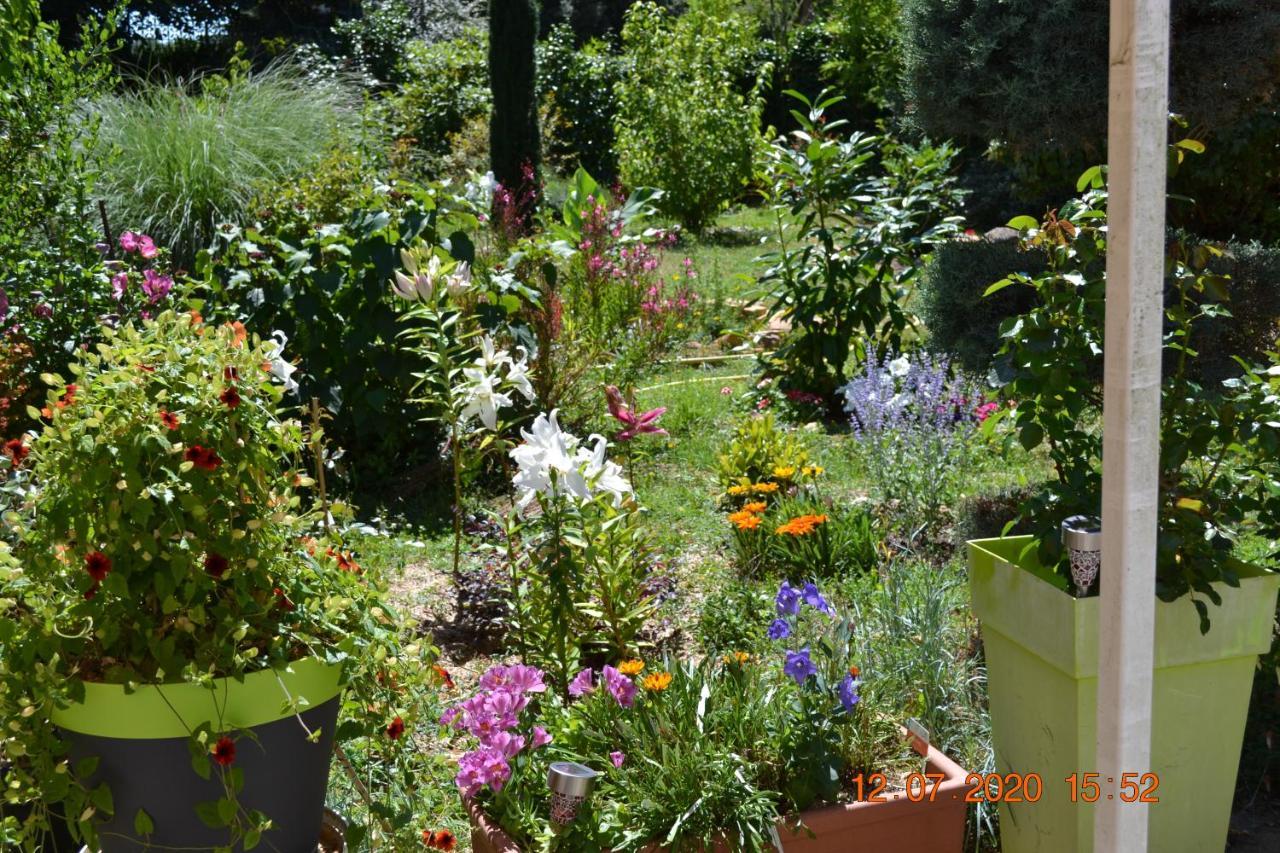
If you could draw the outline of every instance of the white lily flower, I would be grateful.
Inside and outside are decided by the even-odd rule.
[[[491,370],[511,361],[508,351],[504,349],[498,349],[491,336],[483,335],[480,340],[481,356],[474,362],[479,366]]]
[[[561,430],[558,424],[558,411],[552,411],[549,415],[545,413],[539,415],[528,430],[520,430],[525,442],[509,452],[519,469],[512,481],[520,493],[518,506],[523,509],[538,493],[550,496],[568,494],[583,498],[590,496],[583,473],[578,469],[573,453],[577,446],[577,439]]]
[[[462,262],[457,265],[454,272],[447,278],[446,286],[449,296],[456,298],[466,293],[471,287],[471,271],[468,263]]]
[[[495,387],[496,378],[477,368],[465,368],[463,372],[468,382],[465,392],[467,396],[461,415],[465,419],[478,415],[482,423],[490,430],[496,430],[498,409],[513,405],[509,395],[498,391]]]
[[[281,330],[275,330],[272,335],[274,345],[273,349],[269,351],[271,375],[283,383],[286,393],[297,393],[300,387],[299,383],[291,377],[298,370],[297,366],[284,359],[283,354],[288,338]]]
[[[576,457],[591,488],[599,492],[607,492],[613,496],[614,507],[621,506],[624,496],[633,492],[630,484],[623,475],[621,468],[615,463],[604,459],[608,441],[602,436],[593,434],[594,447],[588,448],[580,448]]]
[[[530,402],[535,402],[535,392],[529,375],[528,354],[524,347],[518,347],[517,351],[521,356],[518,361],[509,360],[505,380],[514,390],[522,395]]]
[[[394,274],[393,285],[392,283],[393,292],[398,296],[409,301],[415,301],[419,299],[416,283],[414,279],[397,270]]]

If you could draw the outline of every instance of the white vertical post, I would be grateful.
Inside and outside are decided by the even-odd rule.
[[[1162,293],[1164,267],[1169,30],[1169,0],[1112,0],[1110,21],[1109,196],[1105,342],[1102,508],[1102,550],[1096,769],[1112,791],[1119,791],[1121,774],[1150,770],[1161,361]],[[1136,853],[1148,849],[1148,806],[1104,797],[1095,805],[1095,853]]]

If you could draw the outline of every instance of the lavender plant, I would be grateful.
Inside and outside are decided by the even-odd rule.
[[[861,373],[841,388],[860,455],[881,498],[895,504],[897,513],[915,537],[934,518],[954,485],[956,475],[968,458],[983,395],[974,383],[962,376],[952,376],[948,359],[921,352],[911,355],[886,353],[880,360],[871,352]]]

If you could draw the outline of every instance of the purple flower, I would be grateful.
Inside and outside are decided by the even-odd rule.
[[[139,235],[131,231],[124,231],[119,237],[119,242],[122,249],[126,252],[132,252],[137,251],[139,244]]]
[[[861,685],[861,681],[857,679],[851,674],[847,674],[838,687],[838,696],[845,711],[851,713],[855,705],[860,701],[860,697],[857,692]]]
[[[815,609],[829,616],[835,615],[827,600],[821,595],[815,584],[811,583],[807,583],[804,587],[801,593],[804,602]]]
[[[34,307],[33,312],[34,315],[41,318],[48,318],[53,316],[53,307],[48,303],[40,303]]]
[[[626,760],[626,757],[624,753],[620,751],[612,751],[609,755],[611,762],[615,768],[621,768]]]
[[[807,646],[798,651],[788,650],[784,669],[784,673],[795,680],[798,685],[802,685],[810,677],[816,674],[817,670],[810,658],[810,651]]]
[[[781,618],[777,618],[769,625],[768,632],[768,637],[772,640],[779,640],[787,638],[791,635],[791,627],[787,620]]]
[[[533,729],[532,748],[536,749],[546,745],[552,742],[552,737],[543,726],[535,726]]]
[[[157,273],[153,270],[145,270],[144,275],[144,280],[141,286],[144,293],[148,296],[151,303],[156,302],[168,295],[173,285],[173,280],[170,276]]]
[[[464,754],[459,760],[459,770],[455,777],[455,783],[465,796],[472,797],[486,786],[495,792],[500,791],[510,777],[511,770],[506,758],[499,750],[488,747],[483,747]]]
[[[114,299],[118,301],[123,297],[128,285],[128,274],[125,272],[120,272],[111,278],[112,291]]]
[[[143,258],[151,259],[157,256],[158,250],[152,238],[147,235],[139,235],[137,244],[139,253]]]
[[[439,724],[444,727],[452,726],[461,713],[460,709],[456,707],[450,707],[443,712],[439,720]]]
[[[4,288],[0,287],[0,323],[3,323],[7,319],[10,303],[6,292]]]
[[[611,666],[605,666],[602,671],[603,681],[609,692],[621,707],[628,708],[632,707],[637,690],[632,680]]]
[[[544,672],[534,667],[518,664],[510,666],[497,665],[490,668],[481,678],[479,684],[483,690],[506,690],[519,694],[545,692]]]
[[[594,675],[593,670],[589,668],[585,668],[578,673],[569,685],[568,692],[571,697],[579,698],[593,691],[594,689]]]
[[[524,737],[510,732],[499,732],[492,736],[484,745],[497,751],[509,760],[519,753],[524,748],[526,741]]]
[[[798,614],[800,607],[800,592],[793,588],[788,581],[784,581],[777,594],[775,601],[778,616],[793,615]]]

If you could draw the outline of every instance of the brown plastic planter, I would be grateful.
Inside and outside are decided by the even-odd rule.
[[[929,772],[946,775],[931,801],[913,802],[900,793],[884,792],[888,802],[863,802],[817,808],[803,812],[799,817],[781,818],[778,823],[778,832],[787,853],[860,853],[962,853],[966,817],[966,771],[939,751],[930,746],[927,758]],[[465,804],[471,820],[473,853],[522,853],[517,844],[470,799]]]

